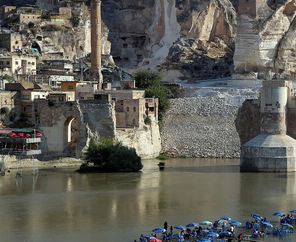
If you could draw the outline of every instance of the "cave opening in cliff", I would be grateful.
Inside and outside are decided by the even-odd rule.
[[[36,49],[37,49],[40,54],[41,54],[41,49],[38,43],[34,42],[31,47],[31,48]]]

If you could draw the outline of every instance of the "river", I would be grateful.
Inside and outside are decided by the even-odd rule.
[[[57,168],[41,170],[36,178],[30,170],[24,170],[22,178],[14,178],[15,170],[0,178],[0,236],[1,242],[23,241],[42,242],[48,241],[79,242],[83,241],[88,242],[98,241],[107,242],[131,242],[142,234],[150,234],[152,229],[163,226],[165,219],[169,225],[185,225],[192,222],[200,222],[205,220],[214,221],[223,216],[228,216],[244,224],[248,220],[252,220],[251,213],[257,213],[276,223],[279,217],[271,215],[275,212],[286,212],[296,208],[296,173],[240,173],[238,159],[171,159],[166,162],[166,169],[160,172],[157,166],[158,160],[143,160],[144,167],[142,171],[137,173],[110,173],[82,174],[76,173],[74,168]],[[285,237],[283,241],[296,241],[295,233]],[[264,241],[280,241],[275,237],[269,237]]]

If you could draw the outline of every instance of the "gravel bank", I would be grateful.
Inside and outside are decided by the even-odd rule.
[[[78,166],[80,166],[82,162],[81,160],[75,158],[67,157],[61,157],[63,158],[49,160],[45,161],[42,161],[35,158],[34,161],[38,169],[44,169],[58,167]],[[5,165],[7,169],[16,169],[17,167],[17,158],[14,156],[7,156],[5,161]],[[21,163],[21,167],[26,168],[32,168],[33,166],[33,160],[29,159],[22,159]]]
[[[211,88],[190,88],[185,91],[189,97],[171,100],[172,106],[165,119],[161,135],[162,143],[162,152],[174,157],[206,157],[229,158],[238,158],[240,155],[240,140],[234,122],[237,112],[243,101],[247,98],[253,98],[257,95],[254,90],[246,89],[229,89],[225,88],[221,89]]]

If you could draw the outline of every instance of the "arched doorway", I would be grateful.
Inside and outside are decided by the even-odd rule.
[[[77,144],[77,141],[79,137],[79,124],[77,120],[73,117],[68,117],[65,122],[64,133],[64,151],[67,151],[74,150],[74,152]]]

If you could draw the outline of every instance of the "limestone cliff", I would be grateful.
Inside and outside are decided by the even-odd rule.
[[[39,60],[62,60],[77,61],[75,59],[87,57],[90,53],[91,49],[90,32],[90,17],[89,8],[85,6],[79,7],[77,6],[72,9],[72,18],[61,21],[44,21],[39,25],[37,24],[33,27],[22,30],[24,43],[38,49],[40,53]],[[109,65],[114,66],[114,62],[110,54],[111,48],[111,44],[108,39],[109,30],[103,22],[102,24],[102,61],[103,65]]]
[[[262,4],[256,16],[244,13],[239,15],[238,20],[238,29],[235,48],[234,62],[235,64],[235,71],[238,73],[254,72],[258,73],[259,78],[270,78],[270,73],[278,73],[284,77],[289,78],[295,75],[295,54],[295,49],[294,45],[295,41],[295,26],[296,6],[294,0],[288,0],[276,5],[272,5]]]
[[[130,129],[117,129],[116,132],[116,137],[117,141],[122,142],[123,145],[128,147],[135,148],[137,152],[137,154],[141,156],[143,158],[153,158],[158,156],[161,150],[161,142],[159,128],[158,124],[152,116],[151,119],[152,121],[150,125],[145,125],[143,129],[136,129],[138,128]]]
[[[107,1],[102,1],[102,13],[103,19],[110,31],[109,38],[112,44],[112,48],[111,53],[118,65],[127,69],[133,69],[138,67],[153,68],[162,71],[165,81],[172,81],[178,79],[186,79],[190,78],[190,73],[194,75],[192,78],[201,78],[227,76],[231,74],[233,47],[236,29],[236,13],[230,1],[226,0],[207,0],[203,1],[191,0],[150,0],[144,1],[124,0],[109,0]],[[183,43],[196,42],[195,46],[183,45],[179,48],[181,38]],[[182,61],[181,63],[175,58],[176,54],[182,56]],[[203,64],[208,71],[200,70],[204,67],[196,67]],[[220,69],[219,73],[211,72],[214,69]],[[228,60],[220,62],[221,57]],[[225,67],[227,62],[226,71],[222,71]],[[190,70],[184,72],[185,68]],[[222,45],[217,44],[219,41]],[[191,54],[198,51],[199,53]],[[219,46],[223,46],[220,50]]]

